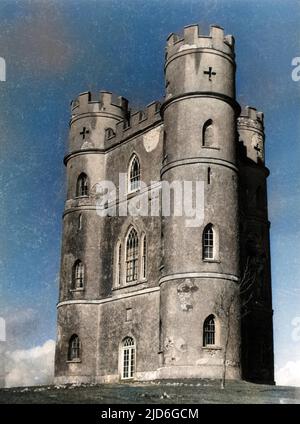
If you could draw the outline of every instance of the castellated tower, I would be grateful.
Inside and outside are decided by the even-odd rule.
[[[221,378],[225,363],[227,379],[244,379],[273,383],[273,351],[269,232],[267,211],[266,180],[268,172],[264,165],[263,115],[250,107],[242,111],[235,98],[235,68],[234,39],[217,26],[211,26],[209,37],[201,35],[197,25],[185,27],[182,37],[171,33],[167,40],[165,70],[166,92],[162,103],[155,102],[135,114],[130,110],[126,99],[104,92],[94,96],[84,92],[73,102],[68,151],[64,161],[67,169],[67,197],[63,218],[63,230],[55,373],[57,383],[76,382],[116,382],[120,380],[148,380],[170,378]],[[175,185],[184,186],[185,182],[201,183],[201,205],[194,189],[190,199],[202,218],[197,225],[189,226],[185,215],[171,213],[176,207]],[[160,200],[164,197],[164,187],[170,187],[170,216],[165,214]],[[115,196],[108,196],[108,189],[103,188],[108,181],[115,190]],[[141,213],[141,205],[145,205],[148,213]]]
[[[235,312],[231,324],[231,333],[227,352],[228,376],[232,378],[240,378],[239,348],[240,344],[239,300],[237,283],[239,272],[237,163],[236,156],[236,120],[239,113],[239,107],[235,100],[235,76],[234,43],[232,36],[224,37],[223,29],[213,26],[209,37],[199,36],[197,26],[185,27],[183,40],[172,34],[168,40],[165,70],[167,89],[165,102],[162,108],[166,138],[165,159],[162,169],[162,178],[170,182],[178,180],[186,181],[200,179],[205,183],[204,200],[204,222],[200,232],[192,228],[186,228],[185,217],[163,218],[164,244],[164,275],[161,281],[161,313],[163,342],[165,346],[165,368],[162,372],[176,377],[195,376],[215,377],[221,375],[222,357],[223,353],[220,347],[225,345],[226,324],[220,319],[222,303],[227,303],[229,297],[234,296],[232,308]],[[219,338],[214,345],[208,347],[199,345],[202,335],[203,322],[210,314],[214,316]],[[205,256],[202,237],[203,228],[211,229],[214,245],[212,254]],[[191,305],[189,310],[175,301],[180,291],[189,292]],[[169,351],[168,343],[177,349]]]
[[[241,272],[246,278],[250,277],[252,286],[251,292],[245,292],[242,297],[242,301],[245,305],[242,322],[242,360],[243,378],[255,381],[272,382],[274,377],[273,338],[271,276],[271,265],[269,231],[270,223],[268,219],[267,196],[267,189],[266,180],[270,171],[265,167],[264,150],[264,117],[262,113],[251,107],[246,107],[241,113],[238,119],[239,145],[240,152],[239,157],[240,221],[240,254]]]

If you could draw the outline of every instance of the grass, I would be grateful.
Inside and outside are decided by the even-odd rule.
[[[228,381],[224,390],[220,389],[220,382],[216,380],[164,380],[166,381],[123,383],[118,384],[92,385],[36,386],[4,389],[0,389],[0,404],[94,404],[181,404],[185,403],[192,404],[294,404],[300,404],[300,388],[292,387],[261,385],[240,381]]]

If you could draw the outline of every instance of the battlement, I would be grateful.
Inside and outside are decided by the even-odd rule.
[[[207,36],[200,34],[200,30],[199,25],[195,24],[184,27],[183,35],[180,35],[172,33],[168,36],[167,40],[166,53],[166,60],[175,54],[185,50],[200,48],[209,48],[218,50],[222,52],[231,56],[234,56],[234,37],[231,35],[224,35],[224,29],[217,25],[210,25],[210,34]]]
[[[116,126],[116,132],[113,134],[108,134],[106,141],[109,145],[109,146],[120,143],[123,140],[136,134],[146,129],[157,122],[161,121],[161,117],[160,112],[161,102],[155,101],[146,106],[145,110],[140,110],[133,113],[128,112],[127,118],[122,121],[118,122]]]
[[[111,113],[123,116],[127,115],[128,109],[128,100],[120,96],[117,96],[107,91],[101,91],[97,93],[85,92],[81,93],[78,97],[71,102],[71,111],[73,116],[85,113],[98,112],[104,112]]]
[[[263,112],[257,111],[257,109],[253,107],[247,106],[243,108],[238,119],[238,126],[252,126],[261,130],[262,132],[264,129],[264,116]]]

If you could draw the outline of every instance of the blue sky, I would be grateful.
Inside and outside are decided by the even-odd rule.
[[[163,67],[165,40],[169,32],[179,32],[186,24],[199,23],[203,33],[208,33],[210,24],[216,23],[224,27],[226,32],[235,35],[237,60],[237,98],[241,105],[252,105],[265,112],[266,138],[266,162],[271,171],[269,179],[269,209],[271,224],[271,237],[276,365],[281,368],[289,361],[300,361],[300,341],[293,340],[291,320],[300,315],[300,273],[299,268],[300,232],[299,228],[300,206],[299,164],[300,160],[300,121],[299,116],[300,82],[294,82],[291,77],[293,57],[300,56],[300,2],[296,0],[275,1],[241,0],[117,0],[14,1],[0,0],[0,56],[5,58],[7,66],[7,82],[0,82],[0,188],[0,235],[0,315],[7,319],[9,340],[12,347],[27,349],[55,338],[56,309],[60,253],[61,219],[64,201],[64,167],[62,163],[67,141],[70,100],[82,91],[106,89],[127,97],[134,109],[162,97],[164,88]]]

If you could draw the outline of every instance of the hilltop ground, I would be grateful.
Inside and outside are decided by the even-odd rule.
[[[220,390],[220,382],[215,380],[175,380],[177,381],[143,382],[101,385],[81,385],[45,386],[0,389],[0,404],[25,403],[43,404],[47,403],[106,404],[153,404],[157,403],[172,404],[182,404],[186,403],[195,404],[222,403],[231,404],[300,404],[300,388],[277,386],[260,385],[239,381],[228,381],[224,390]]]

